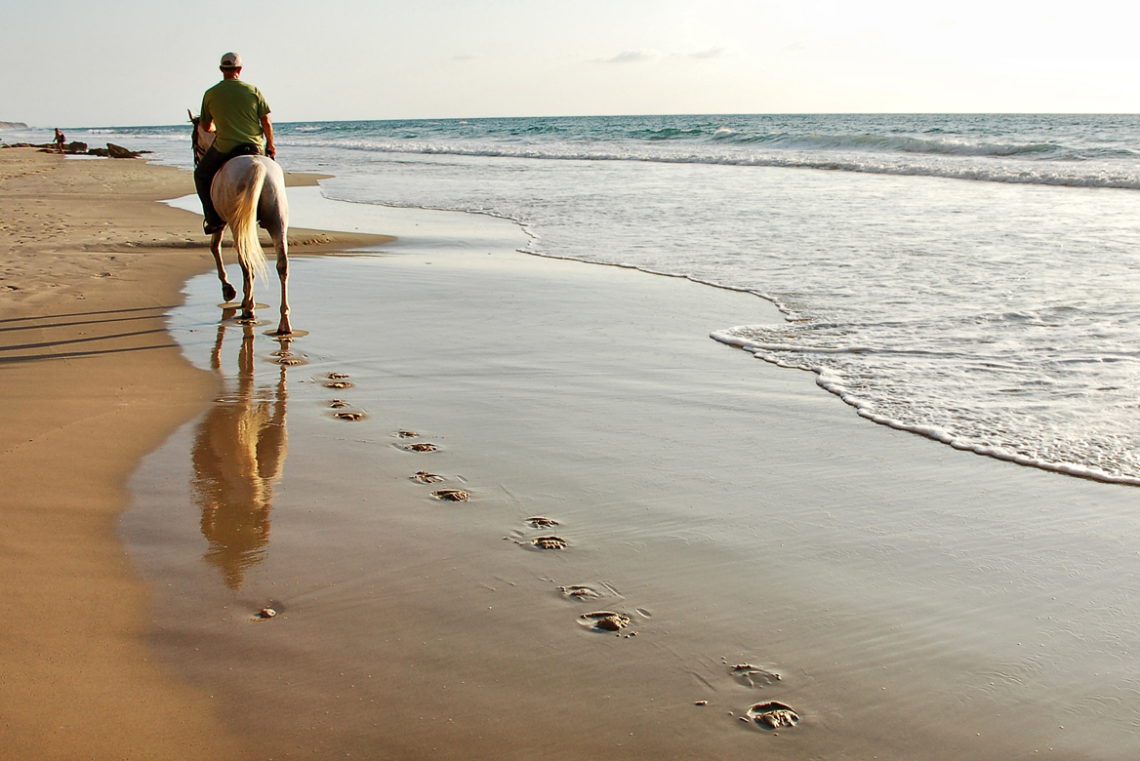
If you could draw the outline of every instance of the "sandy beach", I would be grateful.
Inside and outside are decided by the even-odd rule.
[[[233,758],[239,747],[218,724],[210,694],[189,688],[156,663],[142,641],[149,627],[149,591],[129,565],[115,531],[118,517],[128,504],[126,481],[140,457],[161,443],[174,427],[199,413],[216,385],[214,379],[188,365],[164,328],[166,310],[178,303],[185,278],[213,267],[197,217],[156,202],[193,191],[191,177],[181,170],[152,167],[138,161],[69,160],[30,149],[0,150],[0,246],[4,261],[0,284],[0,349],[4,386],[0,401],[0,467],[3,473],[3,595],[6,605],[1,754],[7,758]],[[361,240],[349,235],[334,237],[299,231],[294,242],[343,247]]]
[[[645,759],[1132,759],[1140,742],[1135,664],[1139,561],[1130,543],[1137,492],[983,458],[862,420],[803,373],[774,368],[707,337],[745,312],[761,323],[780,316],[757,297],[631,270],[519,255],[510,223],[466,216],[326,206],[298,191],[298,212],[357,233],[299,233],[295,253],[360,251],[385,231],[398,239],[367,255],[296,258],[293,273],[294,342],[219,319],[217,283],[197,216],[154,202],[192,192],[188,174],[131,161],[69,161],[28,151],[0,150],[2,431],[4,597],[9,601],[0,756],[29,759],[210,758],[573,759],[612,754]],[[795,725],[770,729],[758,715],[774,706],[794,713]],[[466,502],[446,502],[441,489],[465,491]]]

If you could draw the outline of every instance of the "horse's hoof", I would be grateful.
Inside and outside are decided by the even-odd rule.
[[[222,286],[223,297],[224,301],[229,302],[233,301],[236,297],[236,290],[231,284],[226,284]]]

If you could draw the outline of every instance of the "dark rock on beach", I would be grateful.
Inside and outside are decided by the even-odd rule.
[[[137,158],[145,152],[133,151],[115,144],[107,143],[106,149],[92,149],[88,151],[88,155],[95,155],[113,158]]]
[[[72,141],[64,146],[63,153],[74,155],[88,155],[113,158],[137,158],[151,151],[135,151],[114,144],[108,143],[106,148],[88,148],[88,144],[78,141]],[[38,148],[41,152],[52,153],[59,153],[59,148],[54,143],[42,144],[22,143],[0,144],[0,148]]]

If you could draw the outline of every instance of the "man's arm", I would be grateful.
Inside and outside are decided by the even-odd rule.
[[[200,126],[207,131],[213,131],[213,118],[210,109],[209,100],[208,96],[204,96],[200,110],[199,121]]]
[[[268,113],[260,117],[261,126],[266,140],[266,153],[269,157],[274,158],[276,153],[272,123]]]

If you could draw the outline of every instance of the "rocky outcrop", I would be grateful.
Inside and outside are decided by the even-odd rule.
[[[28,128],[28,125],[22,122],[12,122],[0,121],[0,129],[24,129]]]
[[[94,148],[87,151],[87,155],[93,155],[114,158],[136,158],[145,153],[150,153],[147,151],[132,151],[116,144],[108,143],[106,148]]]
[[[108,142],[107,147],[110,157],[115,158],[136,158],[141,155],[142,152],[132,151],[126,148]]]
[[[113,158],[136,158],[144,154],[152,153],[149,151],[133,151],[118,145],[108,143],[106,148],[88,148],[88,144],[78,141],[74,141],[65,145],[62,153],[77,155],[88,155]],[[38,148],[41,152],[58,153],[59,149],[54,143],[44,144],[18,143],[0,144],[0,148],[10,148],[29,147]]]

